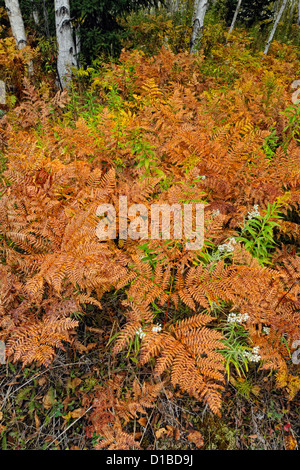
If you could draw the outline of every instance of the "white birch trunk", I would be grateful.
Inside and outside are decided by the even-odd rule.
[[[195,12],[194,16],[193,29],[190,42],[190,53],[194,53],[196,49],[196,48],[200,43],[203,30],[205,16],[207,9],[209,1],[207,0],[195,0]]]
[[[23,20],[18,0],[5,0],[5,4],[7,13],[9,18],[10,24],[12,31],[14,37],[18,48],[21,49],[27,44],[27,39]]]
[[[75,44],[74,44],[72,23],[70,17],[70,7],[69,0],[54,0],[55,10],[56,32],[58,47],[57,72],[59,85],[61,89],[69,88],[69,81],[71,77],[71,66],[77,66]]]
[[[34,0],[31,0],[32,6],[32,15],[34,22],[36,26],[39,26],[40,22],[39,18],[39,14],[36,6]]]
[[[238,2],[234,15],[229,31],[227,36],[226,43],[227,43],[232,32],[234,28],[237,18],[239,11],[241,6],[242,0],[238,0]]]
[[[272,30],[270,34],[264,50],[264,54],[267,55],[268,51],[274,36],[278,25],[283,13],[288,1],[289,0],[283,0],[281,7],[277,14]]]

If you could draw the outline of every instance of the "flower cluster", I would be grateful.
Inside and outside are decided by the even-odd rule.
[[[140,339],[143,339],[146,335],[145,331],[144,333],[141,327],[136,331],[136,335],[139,336]]]
[[[259,346],[255,346],[252,350],[252,352],[246,351],[243,352],[243,356],[247,358],[250,362],[258,362],[261,360],[261,356],[258,354],[259,350]]]
[[[141,326],[135,333],[141,340],[146,336],[146,333],[142,330]],[[152,331],[155,332],[159,332],[163,329],[162,328],[161,324],[157,324],[152,327]]]
[[[161,325],[162,324],[158,324],[154,326],[153,325],[152,330],[154,332],[160,332],[162,328]]]
[[[259,206],[257,204],[253,206],[253,210],[249,212],[248,213],[248,220],[250,220],[256,217],[259,217],[260,215],[260,213],[258,209]]]
[[[227,319],[228,323],[242,323],[248,320],[249,318],[249,317],[248,313],[241,314],[241,313],[238,314],[234,313],[230,313]]]
[[[271,334],[270,333],[270,327],[265,327],[267,326],[263,327],[263,332],[267,335]]]
[[[233,238],[231,238],[226,244],[220,245],[218,247],[218,251],[227,253],[230,252],[234,251],[234,245],[236,244],[236,240]]]

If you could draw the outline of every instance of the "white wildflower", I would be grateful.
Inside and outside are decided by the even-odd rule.
[[[230,238],[227,243],[218,246],[218,251],[222,252],[226,252],[226,253],[234,251],[234,245],[236,244],[236,240],[234,238]]]
[[[240,314],[230,313],[227,319],[228,323],[241,323],[245,322],[249,319],[249,315],[246,313],[242,314],[241,312]]]
[[[248,351],[244,351],[243,354],[243,356],[247,358],[250,362],[258,362],[261,360],[261,356],[258,354],[259,350],[259,346],[257,346],[252,349],[252,352]]]
[[[253,206],[253,210],[248,212],[248,220],[250,220],[256,217],[259,217],[260,215],[260,213],[258,209],[259,206],[257,204]]]
[[[152,330],[154,332],[160,332],[162,329],[161,324],[158,324],[154,326],[153,325]]]
[[[143,339],[146,335],[145,331],[144,333],[141,327],[136,331],[136,335],[139,336],[140,339]]]
[[[263,327],[263,332],[267,335],[271,334],[270,333],[270,327]]]

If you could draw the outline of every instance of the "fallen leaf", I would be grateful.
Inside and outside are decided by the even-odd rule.
[[[84,353],[88,352],[88,350],[86,346],[82,344],[79,340],[76,339],[74,342],[74,345],[76,348],[81,354]]]
[[[178,440],[180,436],[179,430],[173,426],[169,425],[167,425],[166,428],[167,433],[167,437],[172,437],[176,440]]]
[[[162,428],[158,429],[155,433],[156,438],[158,439],[162,437],[163,435],[167,434],[167,430],[165,428]]]
[[[47,378],[45,377],[40,377],[37,381],[38,385],[41,386],[45,385],[47,382]]]
[[[252,435],[247,436],[252,439],[256,439],[258,436],[255,434],[250,434]]]
[[[290,433],[289,435],[284,437],[285,446],[286,450],[293,450],[297,449],[297,441]]]
[[[41,422],[35,410],[34,417],[35,423],[37,431],[39,430]]]
[[[43,398],[42,402],[45,409],[50,409],[53,405],[55,402],[55,400],[52,388],[50,388]]]
[[[84,414],[85,410],[83,408],[79,408],[74,410],[71,412],[71,417],[74,419],[76,419],[80,417]]]
[[[105,331],[103,329],[90,327],[86,327],[86,330],[89,331],[97,333],[102,335]]]
[[[74,389],[83,381],[79,378],[76,378],[76,377],[70,381],[69,386],[70,388]]]
[[[251,392],[256,396],[259,396],[260,392],[260,386],[256,385],[255,385],[251,388]]]
[[[204,441],[202,435],[199,431],[194,431],[190,433],[189,433],[187,437],[188,440],[196,445],[197,448],[199,448],[203,446],[204,445]]]
[[[141,417],[138,421],[138,423],[144,427],[146,427],[147,423],[147,418],[145,417]]]

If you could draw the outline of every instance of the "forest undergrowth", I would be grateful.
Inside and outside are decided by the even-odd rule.
[[[0,62],[12,87],[0,123],[1,154],[0,219],[0,339],[5,346],[6,359],[0,367],[0,440],[3,449],[295,449],[299,448],[300,241],[300,110],[291,84],[300,78],[300,57],[297,48],[274,41],[268,56],[251,50],[251,38],[245,32],[236,31],[228,44],[215,43],[207,56],[202,53],[175,52],[165,45],[153,56],[138,49],[123,50],[119,60],[78,71],[69,91],[54,93],[50,81],[33,82],[26,74],[26,63],[39,57],[28,48],[16,52],[9,41],[1,41]],[[186,237],[161,239],[99,239],[96,234],[98,205],[109,204],[117,209],[124,195],[129,205],[140,204],[150,212],[153,204],[204,204],[204,246],[199,250],[186,250]],[[134,226],[136,214],[128,212],[127,225]],[[10,77],[11,63],[19,67],[18,73]]]

